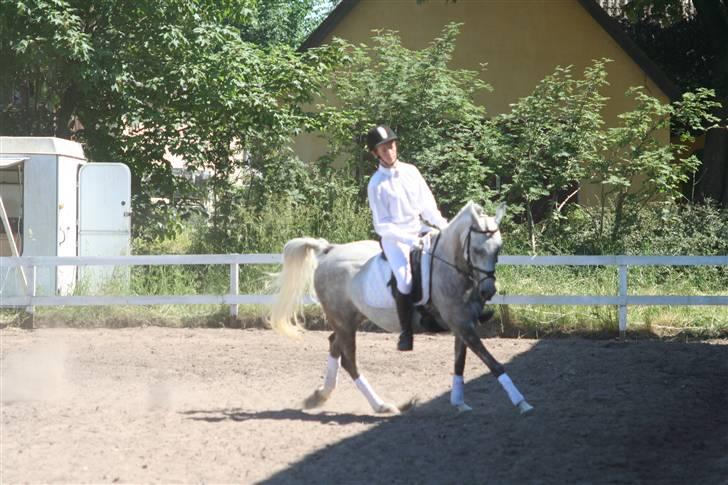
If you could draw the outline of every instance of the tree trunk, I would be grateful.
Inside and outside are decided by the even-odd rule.
[[[715,200],[724,207],[728,208],[728,127],[712,128],[707,132],[705,146],[703,154],[703,167],[701,181],[698,187],[698,193],[699,199],[704,200],[708,198]]]
[[[611,234],[611,241],[614,245],[617,241],[622,228],[622,224],[624,209],[625,202],[628,194],[624,191],[620,190],[616,198],[615,202],[614,221]]]
[[[54,136],[66,139],[71,139],[72,135],[71,125],[73,117],[78,107],[78,98],[79,98],[75,83],[72,82],[64,91],[61,100],[59,108],[55,115],[55,125]]]
[[[723,0],[693,0],[700,23],[709,34],[709,38],[716,56],[715,62],[713,66],[712,86],[717,92],[719,100],[723,106],[717,110],[720,127],[709,130],[706,137],[703,159],[703,171],[702,180],[698,188],[698,195],[700,199],[710,198],[716,200],[724,207],[728,207],[728,4]]]
[[[531,244],[532,252],[535,256],[536,252],[535,227],[535,223],[533,215],[533,210],[531,202],[527,202],[526,207],[526,211],[528,226],[528,231],[529,239]]]

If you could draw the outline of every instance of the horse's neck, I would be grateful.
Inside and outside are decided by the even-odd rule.
[[[434,249],[434,256],[431,260],[430,287],[430,298],[433,303],[441,298],[445,298],[445,302],[451,301],[456,303],[462,301],[462,297],[469,289],[470,281],[462,274],[464,259],[461,254],[459,238],[453,236],[447,232],[447,228],[440,233]]]
[[[460,268],[462,268],[465,263],[462,241],[464,240],[463,236],[469,229],[472,223],[466,214],[459,214],[457,218],[452,221],[442,232],[441,236],[442,256]]]

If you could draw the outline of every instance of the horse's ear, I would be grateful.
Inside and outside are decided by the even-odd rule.
[[[501,221],[504,216],[506,211],[506,207],[507,207],[505,202],[504,202],[499,205],[499,206],[496,211],[495,219],[496,225],[500,225]]]

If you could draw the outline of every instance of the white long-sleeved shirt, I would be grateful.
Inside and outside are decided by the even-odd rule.
[[[381,165],[371,178],[368,185],[368,200],[372,212],[374,229],[380,237],[399,241],[412,246],[416,241],[419,233],[427,229],[422,223],[420,217],[429,223],[439,228],[446,226],[448,222],[441,214],[436,204],[433,194],[419,171],[414,165],[399,161],[391,168],[387,168]]]

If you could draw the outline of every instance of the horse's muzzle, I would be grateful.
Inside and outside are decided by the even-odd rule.
[[[497,291],[495,278],[489,278],[491,277],[485,279],[480,283],[479,288],[479,293],[481,298],[483,302],[487,302],[495,295]]]

